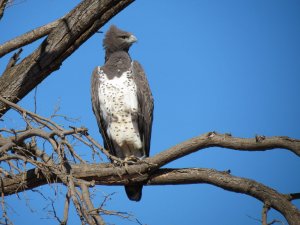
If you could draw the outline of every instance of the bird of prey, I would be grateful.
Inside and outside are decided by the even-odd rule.
[[[125,161],[133,158],[138,159],[142,159],[149,156],[151,134],[153,114],[153,107],[154,107],[152,94],[144,71],[139,62],[132,60],[128,52],[131,45],[138,40],[132,33],[123,31],[112,25],[107,32],[103,42],[103,46],[105,50],[105,64],[94,69],[92,76],[91,85],[92,103],[93,111],[97,120],[98,126],[104,142],[104,147],[113,155]],[[125,188],[127,195],[130,200],[137,201],[141,200],[142,190],[142,184],[127,184]]]

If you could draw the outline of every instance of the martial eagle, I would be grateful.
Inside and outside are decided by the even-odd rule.
[[[92,103],[93,111],[96,117],[100,132],[103,138],[104,146],[111,154],[120,158],[126,161],[133,158],[140,159],[149,156],[151,134],[153,113],[153,99],[149,85],[143,69],[138,61],[132,61],[128,51],[132,44],[137,41],[136,37],[131,33],[123,31],[112,25],[107,32],[104,39],[103,44],[105,51],[105,62],[104,66],[99,66],[94,69],[92,76],[91,85]],[[142,190],[142,184],[136,184],[134,185],[125,185],[126,194],[130,200],[137,201],[141,200]]]

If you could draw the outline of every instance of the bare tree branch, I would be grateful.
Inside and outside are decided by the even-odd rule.
[[[152,163],[156,164],[160,166],[164,165],[176,159],[199,150],[204,149],[211,147],[218,147],[235,150],[244,151],[263,151],[270,150],[278,148],[285,149],[289,150],[294,153],[298,156],[300,156],[300,140],[294,139],[287,137],[264,137],[264,139],[260,141],[257,141],[256,138],[241,138],[233,137],[227,134],[219,134],[215,132],[209,132],[202,135],[188,140],[177,145],[161,153],[154,157]]]
[[[97,31],[112,17],[123,9],[128,5],[134,1],[132,0],[125,0],[121,1],[117,0],[105,0],[101,1],[97,0],[84,0],[60,21],[55,28],[53,28],[47,37],[39,47],[30,55],[25,58],[19,63],[3,74],[0,78],[0,96],[4,96],[14,102],[17,102],[21,99],[50,74],[59,68],[63,61],[71,54],[92,35]],[[0,117],[9,109],[0,102]]]
[[[20,49],[15,53],[13,55],[10,59],[8,64],[7,65],[5,70],[4,73],[10,69],[14,66],[15,66],[15,65],[19,59],[19,57],[22,51],[22,48]]]
[[[228,140],[224,139],[224,135],[214,133],[213,137],[208,133],[192,139],[181,144],[177,145],[154,156],[145,160],[146,163],[141,165],[138,164],[133,166],[128,167],[126,171],[117,167],[105,167],[101,169],[102,171],[96,173],[101,173],[104,177],[109,176],[118,176],[121,174],[133,174],[137,176],[150,170],[155,170],[168,163],[186,155],[201,149],[208,148],[214,146],[222,147],[233,148],[237,150],[239,146],[244,150],[251,149],[257,149],[262,150],[261,142],[255,142],[255,139],[237,138],[232,137]],[[24,134],[17,135],[16,137],[10,137],[10,141],[2,142],[2,148],[8,146],[6,149],[8,149],[16,143],[24,141],[27,138],[37,135],[46,139],[50,137],[51,135],[39,130],[34,130],[24,131]],[[278,137],[273,137],[267,138],[265,138],[268,144],[264,144],[265,149],[278,148],[289,148],[290,139]],[[65,135],[71,134],[80,131],[79,127],[77,131],[73,130],[68,130],[61,132]],[[300,143],[299,140],[293,140],[294,144],[293,145],[296,149],[299,148]],[[89,179],[90,175],[89,171],[81,170],[84,171],[83,178]],[[234,140],[234,144],[230,147],[228,143],[230,140]],[[110,184],[103,177],[102,179],[103,184]],[[120,184],[124,184],[124,181],[121,181]],[[79,168],[84,168],[82,164]],[[9,192],[14,193],[14,189]],[[30,189],[31,185],[27,184]],[[73,169],[77,167],[74,165]],[[18,180],[16,184],[20,183]],[[84,132],[87,129],[83,129]],[[197,147],[199,149],[194,149]],[[294,145],[296,143],[298,145]],[[49,159],[45,159],[46,161]],[[178,147],[181,146],[182,148]]]
[[[69,190],[66,194],[65,204],[64,207],[63,220],[61,221],[61,225],[66,225],[68,220],[69,213],[70,199],[70,194]]]
[[[86,165],[73,165],[72,168],[73,176],[77,179],[83,179],[87,181],[94,181],[98,185],[122,185],[127,184],[129,179],[133,181],[138,181],[145,180],[147,185],[160,185],[197,184],[210,184],[232,192],[242,193],[254,197],[263,202],[269,202],[269,206],[277,210],[283,214],[289,222],[290,225],[300,225],[300,213],[295,206],[292,205],[286,195],[278,193],[278,192],[256,181],[231,175],[226,172],[221,172],[211,169],[160,169],[155,171],[149,176],[139,176],[138,178],[136,174],[128,175],[125,168],[116,168],[109,164],[100,164]],[[41,183],[46,184],[42,174],[39,174],[39,179],[35,173],[28,171],[26,175],[26,180],[24,180],[25,175],[17,175],[14,179],[8,178],[3,178],[4,190],[7,191],[12,188],[16,191],[19,186],[21,181],[30,189],[34,185],[38,183],[41,185]],[[133,165],[127,167],[138,171],[138,167],[142,167],[143,164],[139,165]],[[13,194],[12,189],[10,194]],[[56,179],[50,179],[54,181]]]
[[[262,225],[268,225],[267,218],[267,214],[270,209],[270,207],[268,203],[264,203],[264,205],[262,211]]]
[[[0,45],[0,58],[7,54],[8,53],[13,51],[19,48],[29,44],[49,34],[53,28],[55,28],[59,23],[61,19],[57,20],[43,26],[37,28],[21,35],[22,36],[19,36]]]
[[[0,20],[1,20],[4,14],[4,11],[6,7],[8,0],[0,0]]]
[[[5,203],[4,194],[2,191],[1,196],[1,200],[2,216],[3,220],[4,218],[4,223],[7,224],[12,224],[8,216],[7,217],[7,213]],[[0,179],[1,185],[1,190],[3,190],[3,184],[2,179]],[[1,224],[1,219],[0,222]]]
[[[89,212],[89,213],[96,223],[98,225],[105,225],[104,221],[103,220],[98,213],[93,212],[95,209],[91,200],[91,199],[90,195],[89,190],[86,184],[81,184],[80,187],[82,191],[82,196],[85,203]]]
[[[270,205],[269,207],[268,203],[264,203],[262,211],[262,220],[258,219],[254,217],[248,216],[250,218],[254,220],[258,221],[262,223],[262,225],[271,225],[277,223],[281,223],[283,225],[285,224],[281,221],[280,220],[274,219],[270,222],[268,222],[267,218],[267,214],[270,209]]]
[[[253,197],[264,203],[262,214],[262,225],[267,225],[267,213],[270,208],[276,209],[286,218],[290,225],[300,225],[300,211],[290,202],[299,198],[299,193],[283,194],[256,181],[245,178],[233,176],[227,172],[222,172],[210,169],[193,168],[173,169],[159,169],[164,165],[194,152],[212,147],[218,147],[242,151],[265,151],[279,148],[291,151],[300,157],[300,140],[293,139],[288,137],[273,137],[257,136],[253,138],[243,138],[233,137],[228,134],[219,134],[215,132],[210,132],[186,141],[145,160],[126,167],[122,167],[122,161],[111,155],[88,134],[86,128],[77,128],[65,129],[49,119],[23,109],[10,101],[17,102],[54,71],[58,69],[64,60],[92,35],[102,27],[111,18],[134,0],[119,1],[115,0],[84,0],[67,15],[47,25],[37,28],[0,46],[0,57],[12,51],[47,35],[42,44],[30,55],[17,64],[20,52],[13,56],[6,69],[0,79],[0,117],[11,107],[23,117],[27,129],[21,130],[9,130],[1,129],[6,135],[0,137],[0,162],[6,163],[8,169],[0,168],[1,196],[1,205],[3,209],[3,217],[6,223],[11,223],[6,213],[4,197],[10,195],[50,183],[61,183],[68,188],[65,204],[63,219],[61,220],[55,215],[62,225],[67,223],[70,200],[72,200],[82,224],[105,224],[99,213],[118,215],[118,212],[108,211],[102,208],[95,209],[92,202],[88,187],[94,185],[124,185],[130,183],[141,182],[147,185],[210,184],[232,192],[245,194]],[[92,154],[101,152],[111,160],[118,162],[118,165],[106,163],[96,164],[89,164],[77,154],[67,137],[73,137],[91,149]],[[37,146],[36,137],[50,144],[52,153],[48,154]],[[0,0],[0,20],[3,14],[2,3],[6,4],[6,0]],[[26,170],[26,163],[30,163],[35,169]],[[67,154],[71,154],[74,164],[70,164]],[[273,220],[269,225],[278,221]]]
[[[6,132],[5,136],[0,137],[0,162],[5,162],[10,166],[11,170],[2,169],[1,195],[6,196],[30,189],[49,183],[62,183],[68,187],[70,197],[83,224],[104,224],[100,216],[95,213],[100,211],[94,208],[88,190],[89,185],[123,185],[138,182],[147,185],[193,184],[206,183],[234,192],[241,193],[254,197],[270,207],[276,209],[285,216],[290,225],[300,225],[300,211],[290,202],[294,199],[300,198],[298,194],[282,194],[256,181],[231,175],[227,172],[221,172],[210,169],[159,169],[164,165],[179,158],[200,150],[212,147],[218,147],[244,151],[261,151],[280,148],[289,150],[299,156],[300,141],[286,137],[267,137],[261,136],[254,138],[239,138],[226,134],[218,134],[214,132],[210,132],[181,143],[154,156],[134,164],[123,167],[121,159],[118,165],[108,163],[94,164],[88,164],[76,154],[72,155],[75,159],[74,164],[70,164],[66,154],[68,150],[71,154],[75,152],[68,140],[69,136],[73,137],[92,149],[91,154],[95,151],[92,146],[97,148],[110,158],[109,152],[105,150],[89,136],[86,128],[77,128],[65,129],[49,119],[23,109],[19,106],[0,97],[0,101],[16,110],[27,125],[25,130],[1,130]],[[32,137],[39,138],[48,142],[52,147],[52,154],[51,158],[45,151],[40,150]],[[19,168],[14,165],[23,162],[32,164],[36,169],[27,170],[23,167]],[[264,211],[263,221],[266,221],[266,211]],[[100,208],[102,213],[109,213],[104,209]],[[65,214],[63,222],[67,220],[67,214]],[[65,209],[68,210],[68,201]]]
[[[156,185],[169,184],[180,184],[203,183],[211,184],[217,186],[226,190],[245,194],[254,197],[263,202],[268,202],[268,206],[273,208],[277,210],[285,216],[290,225],[296,225],[300,224],[300,212],[295,206],[290,203],[289,199],[287,199],[285,195],[281,194],[274,190],[264,185],[253,180],[233,176],[225,172],[219,172],[215,170],[209,169],[162,169],[157,172],[151,176],[149,180],[150,184]]]

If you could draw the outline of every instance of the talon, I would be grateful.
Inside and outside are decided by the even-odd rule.
[[[139,162],[145,158],[146,157],[139,157],[132,155],[127,157],[126,157],[122,160],[122,164],[128,163],[126,164],[131,165],[135,163]]]

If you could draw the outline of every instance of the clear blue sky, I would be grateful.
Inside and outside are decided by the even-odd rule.
[[[111,23],[125,30],[133,32],[139,40],[131,49],[131,56],[142,64],[147,74],[155,100],[155,110],[152,141],[151,156],[185,140],[209,131],[226,132],[238,137],[253,137],[257,134],[269,136],[282,135],[300,139],[300,1],[296,0],[227,0],[199,0],[181,1],[177,0],[151,1],[140,0],[132,4],[103,27],[102,31],[106,31]],[[95,202],[100,204],[102,193],[116,192],[107,205],[108,209],[132,212],[143,224],[154,225],[211,224],[227,225],[254,224],[260,223],[248,217],[261,218],[262,203],[245,195],[233,193],[208,185],[186,185],[184,186],[168,186],[144,187],[142,202],[136,203],[128,200],[122,187],[98,187]],[[103,64],[104,54],[102,47],[103,34],[95,34],[63,63],[60,70],[55,72],[39,85],[37,93],[38,113],[45,116],[50,116],[56,105],[60,104],[60,113],[81,119],[77,126],[83,125],[89,128],[90,134],[102,143],[91,108],[90,97],[90,76],[94,67]],[[299,175],[300,161],[298,157],[285,150],[278,150],[256,153],[240,152],[216,148],[212,148],[190,155],[166,166],[171,167],[187,167],[214,168],[220,170],[231,169],[233,175],[254,179],[272,187],[283,193],[300,192],[300,182]],[[0,43],[25,32],[59,18],[74,7],[80,1],[43,0],[17,0],[17,5],[8,8],[0,24]],[[40,195],[29,191],[19,197],[27,197],[34,214],[16,195],[7,199],[9,205],[17,211],[12,217],[16,224],[57,224],[54,220],[40,219],[47,217],[46,208],[47,204]],[[53,196],[53,190],[64,193],[64,187],[52,185],[50,190],[45,186],[38,189],[55,200],[59,208],[63,203],[64,195]],[[31,93],[19,103],[28,109],[33,111],[33,94]],[[128,225],[133,223],[113,217],[105,217],[107,221],[118,224]],[[80,224],[77,215],[71,213],[70,224]],[[273,209],[269,215],[270,219],[283,219]],[[24,49],[23,56],[31,52],[38,44],[34,44]],[[5,118],[11,123],[18,125],[12,114],[8,113]],[[1,71],[5,66],[9,57],[3,57],[0,63]],[[295,201],[296,206],[300,207],[300,202]]]

